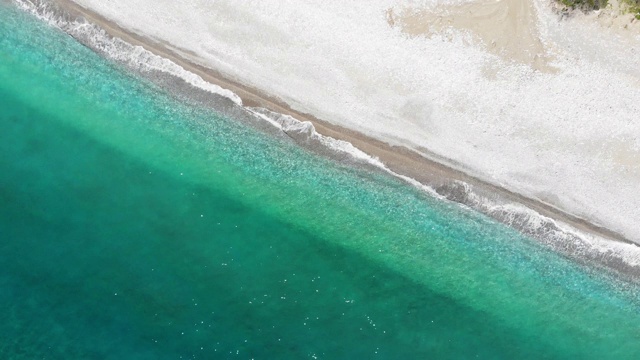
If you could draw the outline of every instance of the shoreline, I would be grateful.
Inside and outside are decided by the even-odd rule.
[[[499,201],[499,203],[521,205],[551,219],[563,222],[580,231],[595,235],[606,239],[628,244],[638,245],[616,232],[565,212],[549,204],[523,196],[494,184],[484,181],[445,164],[434,160],[406,147],[392,145],[353,130],[333,124],[309,114],[296,111],[283,101],[259,90],[235,81],[216,70],[195,63],[181,56],[161,43],[127,30],[110,20],[69,0],[54,0],[54,3],[73,16],[81,17],[105,30],[110,36],[119,38],[135,46],[140,46],[156,55],[166,58],[187,70],[201,77],[206,81],[232,91],[240,97],[245,107],[262,107],[271,111],[291,116],[300,121],[310,121],[319,134],[347,142],[369,155],[377,158],[391,171],[411,178],[440,192],[445,187],[458,181],[470,184],[478,195]],[[485,212],[483,213],[501,222],[499,218]],[[453,197],[452,201],[462,203]]]

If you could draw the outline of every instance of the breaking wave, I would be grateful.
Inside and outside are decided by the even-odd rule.
[[[159,71],[176,77],[199,89],[228,98],[238,105],[242,105],[242,101],[238,95],[217,85],[207,82],[198,75],[188,71],[170,60],[156,55],[140,46],[133,45],[119,38],[110,36],[104,29],[88,22],[82,17],[74,17],[60,9],[54,4],[48,1],[14,0],[20,7],[52,25],[59,28],[93,50],[106,57],[114,60],[136,71],[142,72]]]

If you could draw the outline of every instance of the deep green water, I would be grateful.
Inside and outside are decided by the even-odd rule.
[[[104,60],[66,35],[0,1],[0,359],[285,359],[289,358],[362,359],[488,358],[629,359],[640,357],[640,310],[635,287],[572,263],[480,215],[433,199],[391,178],[355,169],[314,156],[281,138],[272,137],[194,104],[176,100],[151,84]]]

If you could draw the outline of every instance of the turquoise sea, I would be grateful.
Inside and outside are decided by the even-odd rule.
[[[99,56],[69,36],[4,2],[0,2],[0,359],[588,359],[632,359],[640,357],[640,304],[636,287],[598,269],[578,265],[482,215],[435,198],[392,177],[321,157],[295,145],[288,137],[270,134],[233,117],[234,111],[219,111],[182,97]]]

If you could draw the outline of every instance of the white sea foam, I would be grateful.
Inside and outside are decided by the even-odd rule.
[[[459,194],[453,196],[446,190],[437,191],[409,177],[396,173],[385,166],[380,160],[365,153],[348,142],[334,139],[317,133],[313,125],[307,121],[300,121],[290,116],[277,113],[261,108],[248,108],[252,113],[286,133],[299,143],[312,147],[314,141],[337,153],[345,154],[359,161],[367,163],[440,199],[452,200],[462,205],[479,211],[534,238],[552,248],[571,257],[594,260],[603,263],[613,264],[618,270],[635,275],[640,269],[640,247],[635,244],[624,243],[581,231],[566,223],[552,219],[520,204],[510,203],[494,200],[478,195],[470,184],[458,181],[452,184],[453,188],[460,190]]]
[[[19,6],[73,36],[95,50],[100,52],[111,58],[139,71],[159,71],[170,74],[182,79],[193,86],[214,94],[226,97],[239,105],[243,105],[240,97],[231,91],[205,81],[198,75],[188,71],[170,60],[156,55],[139,46],[135,46],[120,39],[109,36],[104,30],[97,26],[80,19],[71,19],[58,15],[47,2],[24,0],[15,0]]]
[[[323,145],[336,151],[347,153],[357,159],[362,160],[375,166],[384,167],[384,164],[380,160],[369,155],[352,145],[351,143],[319,134],[311,122],[307,121],[301,121],[290,116],[270,111],[263,108],[247,108],[254,114],[264,120],[272,124],[286,133],[300,141],[318,140]]]
[[[356,160],[373,166],[392,176],[402,180],[440,199],[445,199],[432,188],[421,183],[414,179],[395,172],[391,170],[382,162],[379,159],[368,154],[359,149],[348,142],[332,138],[318,133],[312,123],[307,121],[301,121],[290,116],[273,112],[263,108],[246,108],[258,117],[270,123],[291,137],[299,143],[310,145],[314,141],[318,143],[322,146],[337,153],[344,154]]]

